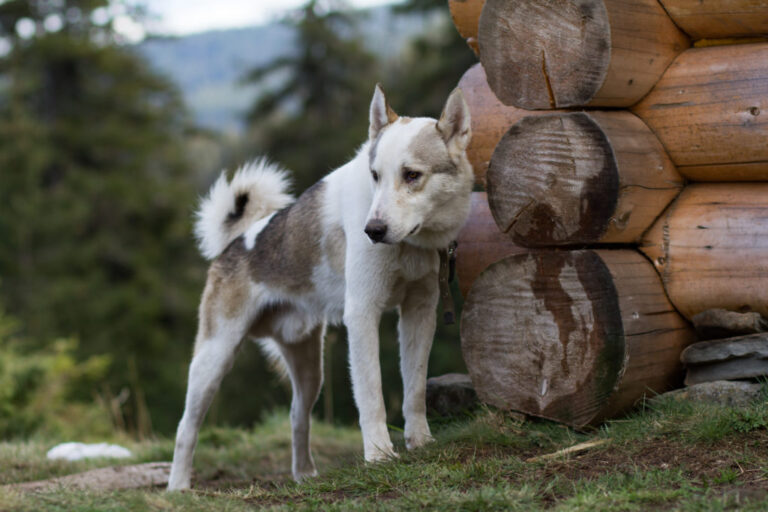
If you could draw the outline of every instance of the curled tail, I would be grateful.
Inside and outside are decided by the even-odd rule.
[[[221,174],[208,193],[202,200],[196,214],[195,233],[201,253],[206,259],[213,259],[223,252],[230,243],[245,232],[251,224],[290,204],[294,198],[288,193],[289,183],[287,172],[278,166],[269,162],[265,159],[258,159],[244,165],[236,171],[230,182],[227,180],[225,171]]]

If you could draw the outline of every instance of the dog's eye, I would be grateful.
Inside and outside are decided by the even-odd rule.
[[[420,172],[409,169],[405,169],[403,172],[403,178],[406,183],[412,183],[418,180],[423,174]]]
[[[373,170],[371,170],[371,174],[374,181],[374,182],[378,182],[379,180],[379,176],[377,172]]]

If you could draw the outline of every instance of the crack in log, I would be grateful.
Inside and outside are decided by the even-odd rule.
[[[526,205],[521,208],[508,225],[508,226],[503,232],[506,234],[508,234],[518,221],[521,216],[535,203],[536,203],[536,199],[531,199]]]
[[[547,68],[546,57],[546,53],[544,49],[542,49],[542,71],[547,89],[549,100],[550,108],[555,109],[556,107],[556,101],[548,72]]]

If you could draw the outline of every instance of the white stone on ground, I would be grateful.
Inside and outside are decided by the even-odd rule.
[[[87,444],[76,442],[69,442],[60,444],[50,449],[47,453],[47,459],[64,459],[70,461],[101,457],[110,458],[126,458],[134,456],[131,451],[119,445],[105,443],[91,444]]]

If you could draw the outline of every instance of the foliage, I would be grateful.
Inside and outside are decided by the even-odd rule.
[[[110,361],[108,356],[92,356],[83,361],[77,361],[74,356],[77,341],[63,339],[57,340],[45,350],[24,350],[28,344],[13,335],[17,324],[0,309],[0,439],[9,439],[34,434],[56,439],[66,438],[71,436],[84,437],[109,435],[113,430],[108,411],[92,402],[72,401],[73,392],[78,386],[92,385],[105,377]]]
[[[3,294],[10,311],[19,318],[25,334],[41,347],[59,338],[73,336],[81,341],[75,353],[82,361],[95,354],[109,353],[115,364],[104,380],[108,390],[130,389],[130,397],[123,410],[127,427],[144,435],[154,426],[165,432],[171,431],[179,414],[185,369],[194,330],[194,313],[204,271],[190,238],[190,209],[195,201],[183,145],[187,120],[176,88],[152,72],[127,48],[116,44],[109,24],[95,25],[91,15],[109,2],[97,0],[53,2],[9,1],[0,6],[3,33],[12,43],[12,51],[0,61],[0,78],[6,85],[0,92],[0,238],[0,273],[3,277]],[[23,18],[39,27],[35,34],[25,39],[11,29]],[[46,31],[44,20],[56,15],[64,25],[57,31]]]

